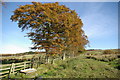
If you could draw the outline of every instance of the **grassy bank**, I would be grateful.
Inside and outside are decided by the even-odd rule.
[[[112,65],[112,64],[111,62],[111,66],[109,62],[105,62],[92,59],[88,59],[87,60],[86,55],[82,54],[81,55],[75,58],[68,58],[65,60],[64,61],[60,60],[56,60],[55,63],[56,64],[42,64],[38,67],[36,72],[34,73],[28,74],[26,75],[22,73],[18,73],[15,75],[10,76],[13,78],[40,78],[38,77],[47,78],[118,78],[119,76],[118,77],[118,72],[119,70]]]

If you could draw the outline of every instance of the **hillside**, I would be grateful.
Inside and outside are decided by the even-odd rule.
[[[60,60],[56,60],[55,63],[56,64],[42,64],[37,68],[37,72],[29,74],[30,75],[27,75],[20,73],[10,76],[13,78],[22,78],[20,77],[25,78],[120,78],[118,75],[119,73],[118,74],[119,69],[117,68],[116,67],[116,66],[120,66],[120,65],[115,61],[120,60],[119,58],[114,59],[116,60],[105,62],[107,61],[102,61],[95,59],[97,60],[90,58],[85,57],[87,56],[86,54],[82,54],[80,55],[75,58],[68,58],[65,60],[64,61]]]

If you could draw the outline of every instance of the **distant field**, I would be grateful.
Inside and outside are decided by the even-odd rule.
[[[26,61],[29,61],[33,58],[44,55],[43,51],[42,53],[32,52],[33,53],[28,53],[14,54],[1,54],[0,57],[0,61],[2,61],[2,64],[10,64],[14,62],[15,63]]]

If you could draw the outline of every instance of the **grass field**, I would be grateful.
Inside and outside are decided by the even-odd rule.
[[[8,64],[21,62],[25,61],[29,61],[33,58],[44,55],[43,53],[37,54],[36,53],[32,54],[22,54],[21,52],[21,55],[19,54],[20,55],[16,54],[12,55],[8,54],[7,55],[5,54],[0,56],[0,61],[2,61],[2,64]]]
[[[104,53],[103,55],[103,51],[88,51],[84,54],[81,54],[78,56],[74,58],[68,58],[65,60],[56,60],[54,64],[42,64],[38,66],[40,67],[38,67],[36,72],[29,74],[18,73],[15,75],[11,75],[11,78],[120,78],[119,75],[120,67],[119,60],[120,62],[119,54],[113,54],[116,55],[118,56],[113,56],[115,58],[107,61],[103,60],[98,59],[100,58],[95,56],[100,56],[101,58],[102,59],[109,59],[109,57],[105,57],[103,56],[108,56],[112,57],[112,54],[105,55]],[[91,57],[91,56],[96,58],[95,59],[93,58],[88,58],[88,56]]]

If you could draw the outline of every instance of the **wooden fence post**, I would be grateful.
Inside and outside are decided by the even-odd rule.
[[[26,62],[24,62],[24,71],[26,67]]]
[[[10,73],[9,74],[13,73],[14,74],[15,67],[14,63],[11,64]]]
[[[13,75],[15,71],[15,64],[13,62]]]
[[[10,64],[0,65],[0,68],[2,68],[1,71],[0,75],[1,73],[0,78],[6,77],[4,76],[8,76],[9,79],[11,75],[11,74],[15,74],[15,71],[16,73],[19,69],[20,70],[24,68],[25,69],[30,67],[31,66],[30,63],[32,62],[29,61],[27,62],[14,63]],[[28,64],[29,64],[29,65],[28,66]],[[26,68],[26,66],[27,66],[27,67]]]
[[[12,63],[10,69],[9,74],[13,73],[12,72]]]

